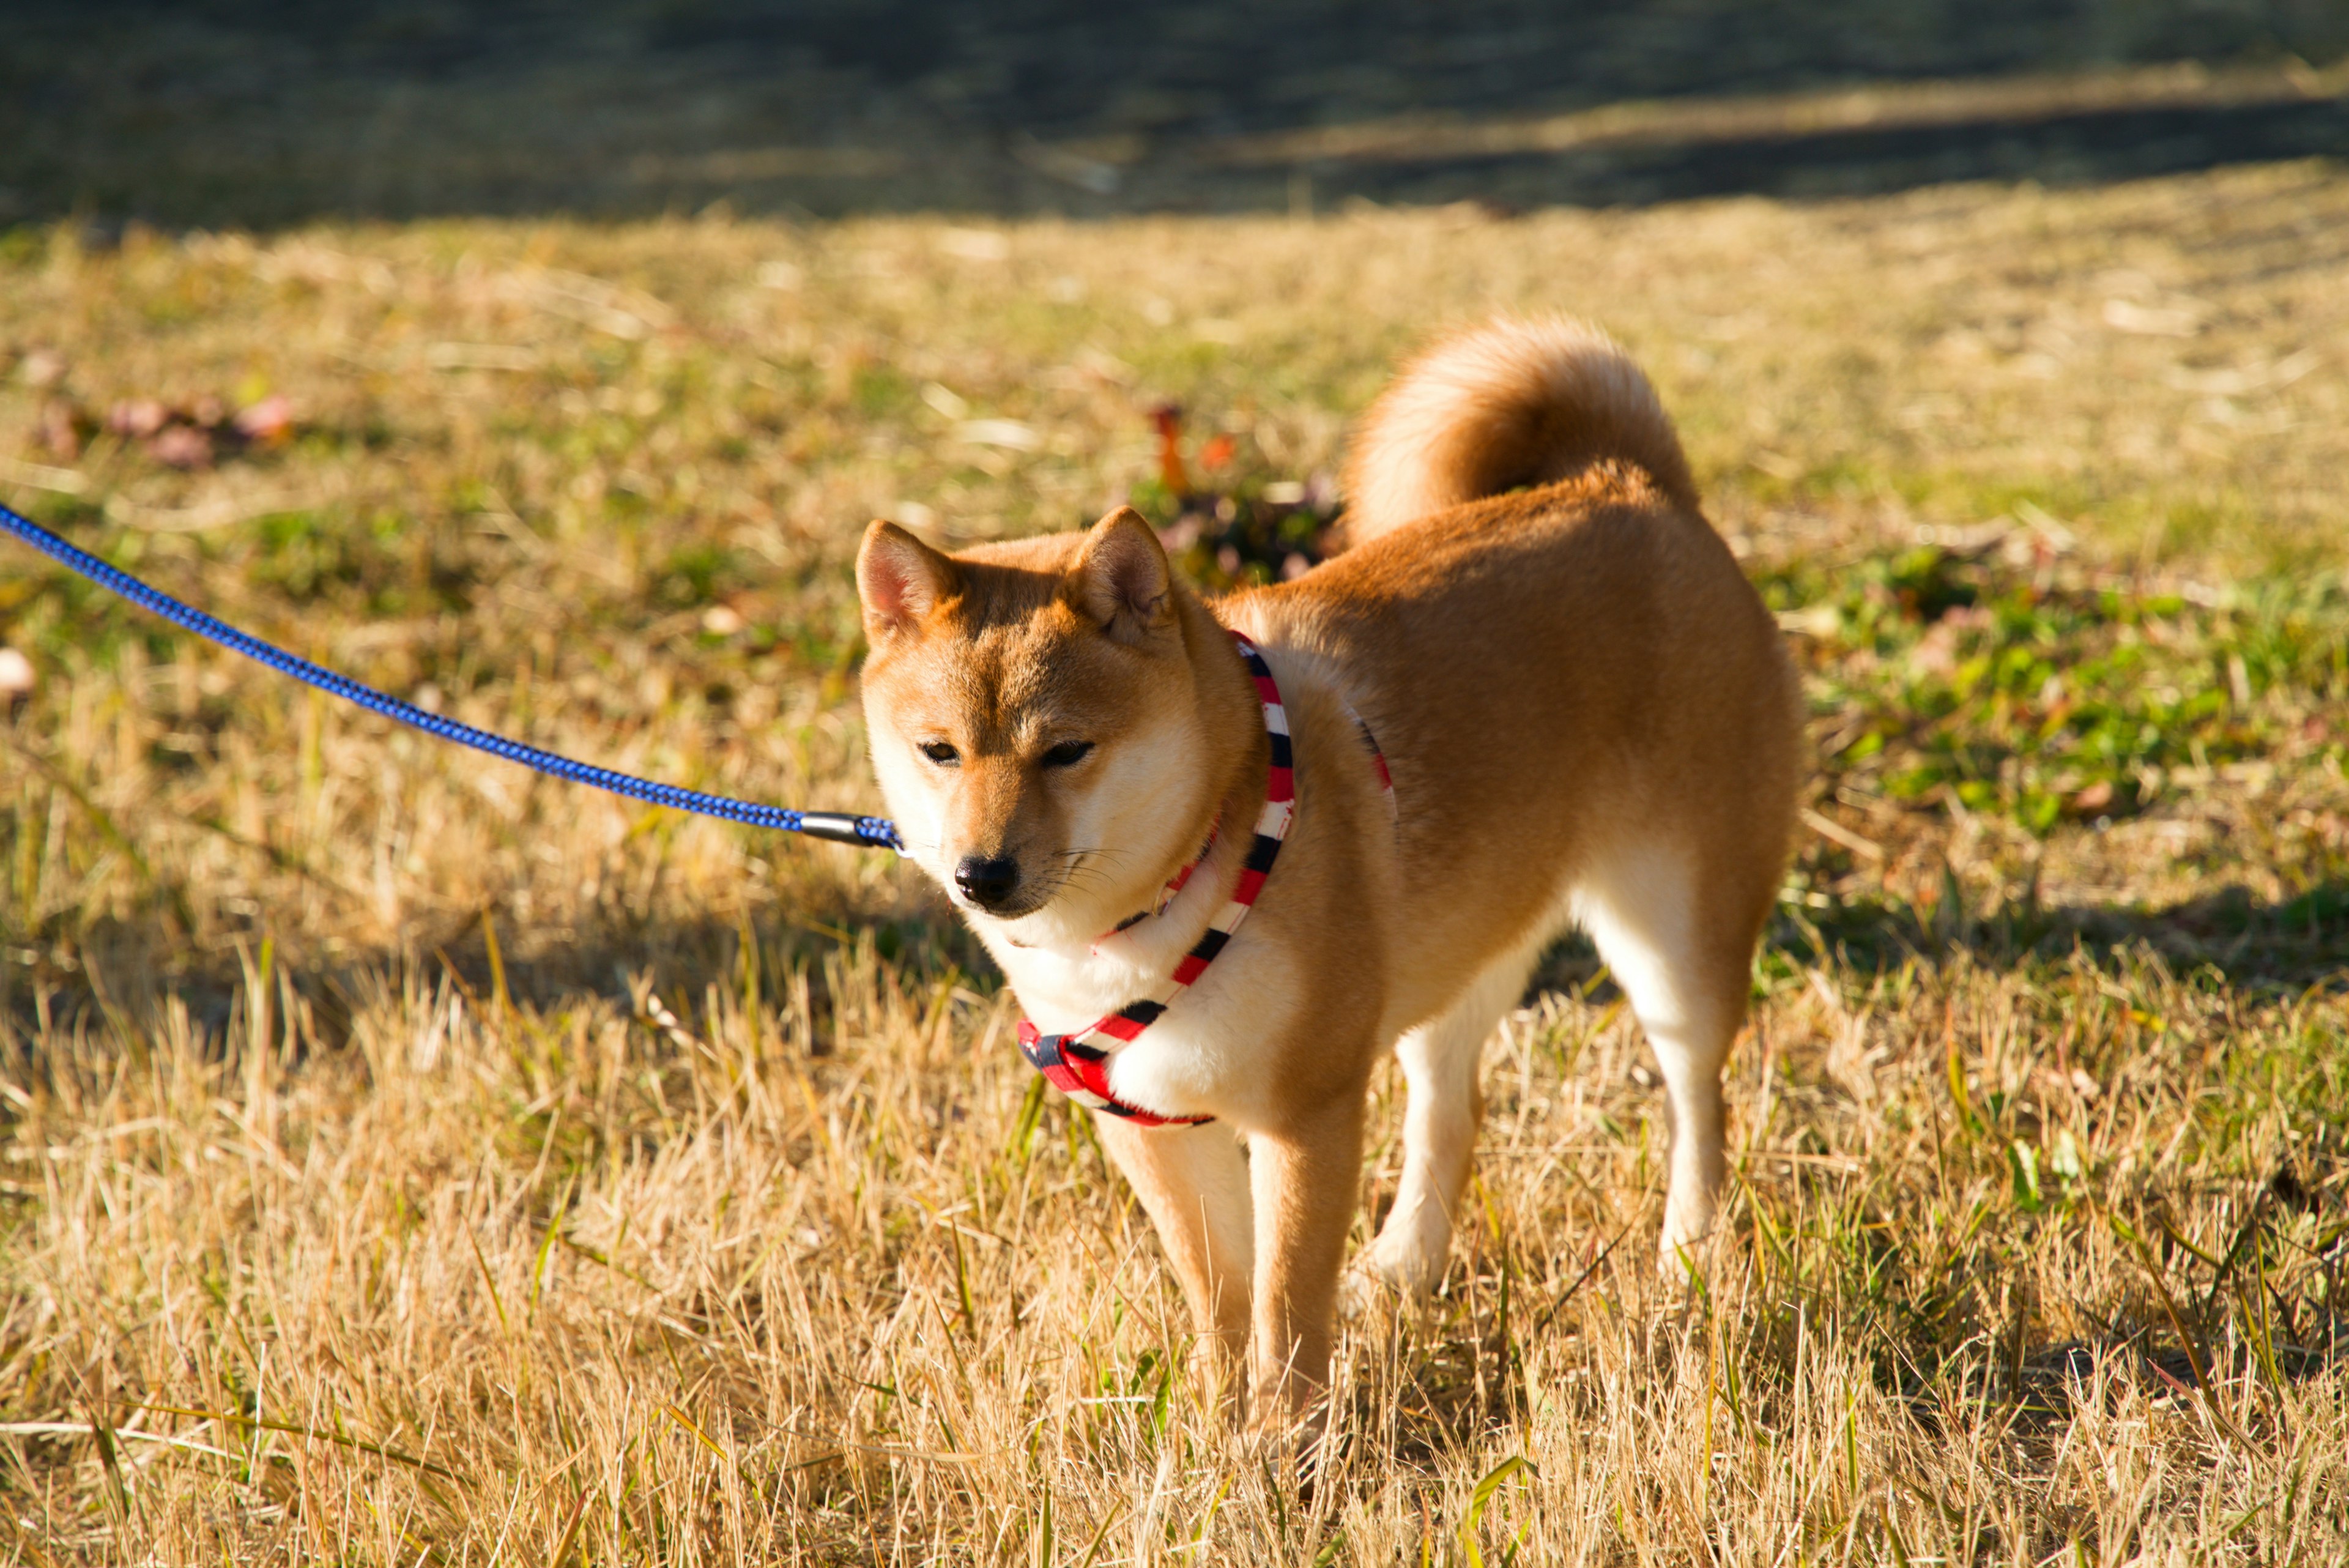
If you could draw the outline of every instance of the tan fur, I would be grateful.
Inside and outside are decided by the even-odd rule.
[[[1668,1268],[1710,1232],[1723,1163],[1719,1070],[1744,1016],[1753,951],[1787,857],[1798,766],[1795,680],[1771,620],[1696,504],[1684,459],[1645,378],[1599,333],[1570,323],[1500,323],[1435,348],[1377,403],[1350,462],[1353,550],[1292,582],[1206,605],[1169,578],[1154,535],[1128,511],[1088,532],[940,556],[885,523],[870,530],[858,566],[874,646],[864,687],[875,765],[915,859],[951,890],[1040,1027],[1065,1031],[1155,988],[1228,894],[1262,794],[1267,753],[1257,700],[1221,625],[1244,628],[1267,652],[1286,698],[1297,758],[1296,824],[1248,924],[1199,981],[1111,1066],[1120,1096],[1164,1114],[1213,1114],[1207,1128],[1146,1130],[1100,1116],[1104,1141],[1159,1229],[1204,1337],[1226,1350],[1263,1420],[1305,1410],[1322,1388],[1361,1158],[1366,1085],[1379,1054],[1396,1049],[1411,1088],[1402,1190],[1357,1274],[1357,1288],[1423,1289],[1441,1276],[1475,1136],[1477,1052],[1551,937],[1575,920],[1589,928],[1658,1051],[1676,1126],[1661,1244]],[[1194,853],[1219,813],[1226,826],[1207,861],[1164,914],[1104,939]],[[966,859],[1016,867],[1017,887],[991,912],[955,888]],[[1394,775],[1401,819],[1392,823],[1353,730],[1353,711],[1373,728]],[[1050,748],[1092,740],[1082,762],[1055,764]]]

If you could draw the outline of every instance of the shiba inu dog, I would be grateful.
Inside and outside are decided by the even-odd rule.
[[[1479,1050],[1562,928],[1586,928],[1626,994],[1661,1064],[1674,1127],[1661,1243],[1667,1267],[1709,1234],[1723,1169],[1722,1064],[1744,1019],[1754,950],[1788,857],[1798,774],[1797,683],[1771,618],[1702,513],[1676,434],[1642,372],[1594,328],[1559,321],[1502,321],[1444,343],[1408,369],[1369,412],[1349,457],[1347,551],[1294,580],[1207,603],[1173,579],[1160,541],[1131,509],[1082,532],[941,554],[886,521],[870,525],[856,565],[871,650],[863,682],[873,762],[912,859],[942,885],[998,960],[1031,1022],[1022,1044],[1046,1075],[1094,1109],[1103,1141],[1154,1220],[1203,1334],[1245,1373],[1259,1422],[1305,1412],[1323,1386],[1362,1151],[1368,1079],[1391,1048],[1407,1076],[1405,1165],[1393,1207],[1356,1267],[1359,1282],[1420,1292],[1442,1277],[1480,1115]]]

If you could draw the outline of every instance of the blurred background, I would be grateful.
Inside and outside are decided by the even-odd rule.
[[[1723,193],[1862,194],[1963,178],[2084,182],[2349,151],[2349,6],[2333,0],[1609,0],[1567,7],[1522,0],[1369,0],[1110,7],[1076,0],[599,0],[471,5],[398,0],[15,0],[0,55],[0,222],[78,214],[92,223],[267,227],[321,218],[542,213],[643,215],[728,202],[744,215],[936,210],[1002,213],[1294,210],[1346,202],[1627,204]]]

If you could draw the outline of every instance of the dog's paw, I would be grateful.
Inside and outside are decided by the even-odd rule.
[[[1399,1302],[1400,1293],[1394,1284],[1365,1262],[1358,1262],[1341,1275],[1337,1299],[1340,1319],[1350,1324],[1361,1324],[1393,1308]]]
[[[1667,1198],[1659,1241],[1659,1257],[1664,1273],[1682,1272],[1682,1262],[1701,1267],[1709,1255],[1717,1227],[1718,1207],[1714,1196],[1701,1184],[1675,1179]]]
[[[1691,1236],[1675,1236],[1668,1231],[1659,1242],[1658,1263],[1660,1280],[1668,1295],[1679,1299],[1697,1293],[1702,1282],[1710,1276],[1721,1244],[1717,1231],[1709,1231]]]
[[[1314,1399],[1307,1407],[1267,1416],[1254,1416],[1237,1436],[1237,1455],[1266,1474],[1287,1477],[1299,1502],[1309,1507],[1324,1473],[1340,1456],[1345,1446],[1340,1423],[1327,1395]]]
[[[1339,1311],[1346,1321],[1358,1322],[1376,1314],[1392,1313],[1425,1299],[1442,1276],[1442,1265],[1431,1265],[1414,1248],[1391,1249],[1375,1241],[1360,1254],[1340,1281]]]

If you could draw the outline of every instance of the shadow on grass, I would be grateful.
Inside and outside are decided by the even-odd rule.
[[[2349,99],[2326,100],[2120,107],[2073,111],[2023,109],[1934,122],[1809,132],[1769,130],[1726,137],[1657,135],[1581,150],[1436,160],[1395,158],[1335,161],[1324,177],[1344,192],[1394,202],[1485,200],[1507,205],[1626,205],[1746,194],[1788,197],[1868,196],[1951,182],[2032,180],[2053,186],[2085,185],[2309,156],[2349,157]]]
[[[2230,985],[2259,990],[2293,990],[2342,981],[2349,971],[2349,883],[2327,881],[2286,900],[2265,901],[2236,884],[2167,906],[2004,906],[1982,917],[1954,910],[1954,900],[1926,909],[1889,897],[1836,900],[1826,909],[1785,907],[1770,945],[1799,963],[1836,959],[1864,971],[1894,967],[1907,960],[1963,950],[1979,964],[2009,968],[2078,953],[2101,966],[2117,966],[2133,954],[2150,951],[2179,971],[2204,971]]]
[[[2081,956],[2100,969],[2117,971],[2149,952],[2179,972],[2204,971],[2230,985],[2271,992],[2349,982],[2349,883],[2327,882],[2288,900],[2266,903],[2238,884],[2168,906],[2009,906],[1984,916],[1957,916],[1887,897],[1837,899],[1824,909],[1784,906],[1765,938],[1764,961],[1803,966],[1834,961],[1868,974],[1963,952],[1978,966],[2000,971]],[[1563,939],[1549,951],[1529,983],[1529,994],[1563,990],[1611,1000],[1616,994],[1594,944],[1578,932]]]
[[[2013,969],[2079,957],[2116,973],[2151,952],[2180,973],[2201,971],[2230,986],[2272,992],[2341,983],[2349,976],[2349,883],[2329,881],[2285,901],[2265,902],[2236,885],[2165,907],[2006,907],[1982,918],[1879,898],[1839,900],[1826,909],[1785,906],[1765,941],[1764,961],[1803,965],[1830,961],[1878,972],[1962,951],[1979,967]],[[499,968],[514,1002],[549,1012],[593,996],[628,1006],[634,976],[678,1006],[695,1007],[711,986],[740,988],[745,929],[730,922],[605,915],[571,939],[550,943],[497,916],[504,950],[494,963],[482,921],[470,917],[419,928],[403,948],[344,950],[329,964],[289,959],[294,985],[317,1013],[321,1039],[339,1043],[361,989],[449,983],[478,998],[492,994]],[[32,1038],[44,1017],[66,1027],[152,1018],[168,1001],[186,1008],[192,1023],[217,1039],[246,987],[243,965],[232,948],[191,953],[169,913],[98,924],[77,941],[79,957],[64,965],[16,950],[0,998],[21,1036]],[[992,961],[964,924],[936,900],[916,895],[887,906],[854,902],[761,912],[748,929],[765,975],[809,974],[822,1047],[822,958],[868,940],[874,956],[929,983],[952,974],[999,984]],[[1615,994],[1588,938],[1573,933],[1553,947],[1529,983],[1529,994],[1563,990],[1606,998]]]
[[[270,227],[319,219],[552,213],[642,217],[724,202],[751,213],[1275,211],[1336,201],[1634,203],[1713,194],[1884,192],[1951,179],[2116,180],[2258,160],[2349,154],[2340,84],[2310,69],[2349,54],[2349,19],[2337,7],[2256,0],[2215,8],[2204,0],[1910,0],[1891,7],[1843,0],[1628,0],[1568,8],[1506,0],[1366,0],[1340,8],[1286,0],[1130,8],[1039,0],[971,8],[936,0],[588,0],[491,6],[358,0],[341,5],[20,0],[0,60],[0,218]],[[2119,94],[2049,84],[2149,67],[2183,68]],[[1820,95],[1869,94],[1819,122]],[[1630,126],[1603,118],[1625,103],[1652,110]]]
[[[713,987],[733,998],[742,994],[746,935],[770,1005],[781,991],[802,986],[812,1053],[829,1054],[833,1034],[826,960],[844,954],[895,968],[916,992],[957,977],[983,976],[980,985],[996,984],[991,961],[966,927],[933,900],[916,894],[909,898],[836,900],[760,912],[749,924],[598,911],[558,940],[535,933],[505,910],[419,921],[397,947],[339,947],[329,958],[290,947],[274,953],[276,966],[311,1015],[305,1039],[331,1051],[348,1044],[353,1016],[367,998],[412,988],[429,996],[446,987],[478,1006],[496,994],[501,980],[512,1003],[546,1015],[599,1001],[632,1012],[643,986],[690,1023]],[[19,933],[0,934],[0,1009],[24,1041],[79,1031],[144,1033],[170,1009],[182,1009],[210,1051],[222,1052],[249,989],[247,962],[258,963],[264,932],[194,949],[185,940],[181,918],[160,908],[135,919],[98,921],[67,944],[19,945]],[[809,853],[851,853],[811,844]]]
[[[2170,1230],[2158,1197],[2140,1220],[2151,1234],[2147,1273],[2102,1303],[2070,1300],[2069,1312],[2096,1324],[2092,1337],[2037,1338],[1997,1321],[1979,1292],[1944,1269],[1904,1285],[1889,1252],[1868,1273],[1865,1297],[1847,1295],[1852,1282],[1780,1281],[1775,1293],[1724,1319],[1749,1388],[1769,1400],[1800,1387],[1798,1319],[1843,1323],[1854,1344],[1868,1347],[1875,1386],[1900,1402],[1922,1432],[1943,1438],[1957,1425],[1994,1415],[2019,1441],[2040,1448],[2057,1441],[2084,1409],[2140,1395],[2154,1407],[2194,1417],[2205,1405],[2240,1406],[2242,1386],[2277,1390],[2324,1377],[2349,1361],[2349,1316],[2338,1306],[2341,1267],[2349,1261],[2349,1226],[2320,1228],[2312,1244],[2293,1239],[2296,1220],[2326,1211],[2286,1164],[2248,1193],[2243,1217],[2222,1257],[2205,1253]],[[1610,1303],[1647,1300],[1652,1226],[1635,1219],[1626,1234],[1640,1245],[1615,1249],[1591,1238],[1592,1262],[1547,1311],[1538,1292],[1512,1300],[1504,1276],[1489,1272],[1471,1289],[1455,1265],[1448,1293],[1418,1315],[1397,1314],[1354,1327],[1357,1354],[1383,1364],[1382,1376],[1356,1389],[1354,1430],[1375,1431],[1383,1397],[1370,1383],[1391,1383],[1399,1396],[1390,1444],[1397,1458],[1418,1462],[1506,1435],[1527,1417],[1521,1343],[1547,1330],[1555,1312],[1591,1283]],[[1653,1314],[1646,1357],[1657,1378],[1675,1377],[1675,1342],[1712,1310],[1701,1293]],[[2323,1275],[2313,1296],[2304,1277],[2281,1289],[2271,1272],[2287,1253]],[[2101,1228],[2106,1217],[2085,1206],[2051,1220]]]

